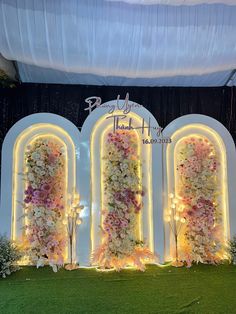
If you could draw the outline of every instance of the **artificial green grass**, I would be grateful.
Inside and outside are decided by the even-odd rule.
[[[213,313],[227,313],[231,314],[236,313],[236,267],[231,265],[210,266],[206,265],[198,265],[189,269],[172,267],[160,268],[150,265],[144,273],[133,270],[125,270],[118,273],[112,272],[102,273],[92,269],[81,269],[70,272],[62,269],[57,273],[53,273],[51,269],[47,267],[38,270],[32,267],[24,267],[18,272],[5,279],[0,279],[0,314],[57,313],[110,313],[193,313],[200,313],[204,314]]]

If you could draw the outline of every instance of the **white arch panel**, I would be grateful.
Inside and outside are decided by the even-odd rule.
[[[81,149],[81,157],[80,162],[84,164],[79,166],[83,172],[84,185],[90,184],[90,188],[91,198],[88,197],[88,193],[85,188],[81,187],[80,191],[87,195],[86,199],[90,199],[91,216],[90,225],[87,229],[87,234],[86,238],[90,238],[90,245],[87,252],[87,260],[95,248],[99,246],[102,236],[99,227],[101,223],[101,137],[105,129],[113,127],[113,118],[105,119],[111,116],[107,108],[111,108],[116,107],[116,113],[122,114],[117,105],[117,100],[106,103],[92,112],[86,120],[82,128]],[[137,129],[140,138],[142,166],[142,175],[143,185],[146,189],[146,194],[143,199],[144,205],[142,212],[142,217],[140,223],[140,230],[141,238],[145,240],[151,250],[162,256],[163,246],[162,196],[161,188],[162,184],[162,177],[161,146],[153,148],[153,145],[148,145],[142,144],[142,138],[147,138],[147,129],[143,135],[141,129]],[[132,121],[133,127],[141,127],[144,120],[146,127],[150,121],[150,125],[156,128],[159,127],[155,119],[148,110],[133,102],[129,102],[129,105],[132,106],[132,112],[128,113],[125,119],[132,117]],[[156,134],[154,129],[150,129],[151,137],[155,138]],[[87,158],[90,157],[90,168],[88,167]],[[80,238],[85,238],[85,234],[80,236]],[[120,99],[120,103],[125,101]],[[121,125],[124,121],[120,120]]]
[[[219,205],[222,211],[223,219],[223,237],[225,243],[236,232],[236,213],[235,208],[236,204],[234,184],[236,177],[236,170],[234,165],[236,164],[236,155],[234,142],[230,134],[224,126],[216,120],[207,116],[195,114],[184,116],[173,121],[166,127],[163,133],[164,136],[168,136],[172,138],[172,144],[165,147],[163,158],[165,162],[165,166],[164,170],[165,174],[164,187],[164,197],[165,201],[163,210],[167,211],[170,205],[170,202],[168,196],[170,192],[175,194],[178,181],[176,170],[177,165],[176,160],[178,152],[178,146],[181,141],[186,138],[197,136],[208,139],[213,145],[220,157],[220,169],[218,174],[219,178],[218,183],[218,187],[220,192]],[[168,260],[172,258],[171,247],[170,231],[167,224],[165,224],[165,259]]]
[[[22,179],[25,169],[24,155],[27,145],[35,139],[42,137],[54,138],[62,143],[65,148],[66,163],[65,168],[66,181],[65,194],[65,202],[68,194],[73,194],[76,189],[76,183],[79,178],[79,170],[76,166],[79,156],[79,144],[80,133],[74,125],[66,119],[54,114],[44,113],[39,113],[28,116],[20,120],[10,129],[5,138],[2,149],[1,204],[1,213],[0,226],[3,233],[15,240],[20,239],[24,222],[21,216],[25,213],[22,205],[24,194],[24,182]]]

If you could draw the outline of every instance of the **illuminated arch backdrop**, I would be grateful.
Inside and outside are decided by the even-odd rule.
[[[1,231],[5,233],[14,240],[18,240],[22,241],[27,249],[26,263],[32,263],[38,266],[42,266],[45,262],[57,265],[67,262],[68,257],[67,242],[67,236],[65,230],[65,226],[62,224],[69,197],[75,191],[78,174],[76,167],[76,158],[78,158],[79,147],[76,143],[81,134],[72,123],[65,119],[54,114],[43,113],[31,115],[17,122],[9,131],[3,143],[2,156],[1,209]]]
[[[193,262],[212,263],[217,263],[226,258],[227,258],[226,246],[228,239],[236,232],[235,225],[236,219],[234,189],[236,156],[234,143],[230,134],[220,123],[212,118],[201,115],[188,115],[177,119],[167,126],[164,132],[165,136],[171,136],[172,140],[172,144],[165,148],[165,152],[164,157],[166,161],[164,191],[165,189],[165,206],[164,217],[166,222],[165,227],[166,237],[166,259],[176,259],[183,262],[190,266]]]
[[[39,266],[48,263],[54,266],[68,262],[70,255],[68,240],[63,221],[67,209],[74,194],[79,192],[80,202],[84,207],[80,217],[82,221],[75,236],[73,261],[85,267],[94,266],[104,269],[113,267],[119,269],[129,266],[144,270],[146,263],[156,263],[159,256],[159,262],[172,261],[178,265],[186,264],[190,266],[193,262],[216,263],[227,257],[225,247],[227,241],[236,231],[236,204],[234,184],[236,180],[236,158],[235,147],[231,135],[218,121],[203,115],[189,115],[176,119],[161,132],[158,123],[149,111],[139,104],[122,100],[114,100],[101,105],[90,113],[83,125],[81,132],[69,121],[59,116],[47,113],[30,115],[16,123],[9,131],[4,141],[2,151],[1,203],[0,222],[1,231],[13,239],[22,241],[28,245],[27,257],[23,263],[33,263]],[[171,139],[171,143],[167,143],[166,139]]]
[[[81,136],[81,154],[90,158],[81,158],[81,171],[83,171],[83,185],[80,190],[82,198],[89,199],[86,186],[90,186],[91,197],[90,201],[91,215],[90,225],[87,229],[87,239],[90,238],[90,245],[87,251],[87,261],[93,254],[93,263],[102,267],[109,266],[120,268],[128,264],[132,265],[139,263],[140,268],[144,267],[142,262],[146,251],[147,261],[153,253],[164,251],[163,242],[162,200],[161,189],[156,188],[162,185],[161,145],[157,150],[151,145],[143,145],[142,139],[148,138],[157,138],[156,134],[159,127],[154,117],[143,107],[135,103],[128,102],[133,109],[129,112],[125,112],[117,105],[117,101],[110,101],[95,109],[87,118],[82,128]],[[148,122],[156,129],[150,129],[150,137],[148,133]],[[108,241],[113,249],[114,254],[108,250]],[[124,128],[114,130],[117,124],[119,118],[119,126]],[[107,222],[116,219],[116,225]],[[127,208],[132,212],[123,213]],[[123,226],[123,235],[119,230]],[[130,232],[129,242],[126,236]],[[116,257],[120,254],[119,263]],[[104,258],[105,254],[110,258]],[[111,233],[114,237],[112,242]]]

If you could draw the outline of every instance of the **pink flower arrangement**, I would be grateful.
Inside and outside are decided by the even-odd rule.
[[[65,241],[66,237],[65,229],[62,222],[64,215],[64,186],[65,160],[63,147],[54,140],[48,140],[39,138],[30,146],[25,154],[25,158],[27,169],[27,180],[24,203],[25,203],[25,215],[26,219],[25,234],[27,246],[27,252],[31,262],[37,265],[37,267],[49,264],[55,272],[58,266],[62,265],[64,262]]]
[[[221,209],[218,204],[218,199],[219,195],[218,191],[220,182],[218,175],[220,164],[218,160],[218,155],[213,145],[206,139],[202,137],[195,136],[183,141],[178,152],[177,173],[178,171],[178,189],[177,193],[180,197],[184,209],[181,216],[186,219],[185,225],[181,239],[181,246],[180,248],[182,260],[191,266],[192,262],[213,263],[219,262],[219,257],[223,249],[223,243],[221,238],[222,234],[222,214]]]
[[[139,172],[141,165],[138,153],[138,139],[135,131],[117,131],[113,133],[108,133],[105,146],[105,152],[103,158],[104,199],[105,198],[103,213],[103,222],[101,227],[104,235],[103,244],[94,252],[93,259],[93,263],[105,268],[114,268],[117,270],[129,265],[133,265],[142,270],[145,268],[144,263],[145,259],[154,259],[153,254],[146,248],[141,240],[137,238],[137,233],[138,217],[142,207],[142,196],[144,196],[140,181]]]

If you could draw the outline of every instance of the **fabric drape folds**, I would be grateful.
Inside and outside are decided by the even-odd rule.
[[[131,5],[127,3],[101,0],[56,0],[27,0],[23,1],[13,0],[0,0],[0,52],[5,58],[18,61],[21,79],[26,82],[51,82],[105,85],[124,85],[151,86],[162,85],[203,86],[215,86],[224,85],[231,72],[236,66],[236,47],[235,43],[236,25],[236,6],[220,4],[203,4],[190,6],[152,5]],[[166,4],[171,1],[158,1]]]
[[[188,5],[207,4],[213,4],[218,3],[230,5],[236,5],[236,2],[233,0],[105,0],[108,1],[113,1],[117,2],[118,1],[125,2],[131,4],[150,5],[160,4],[165,5]]]

